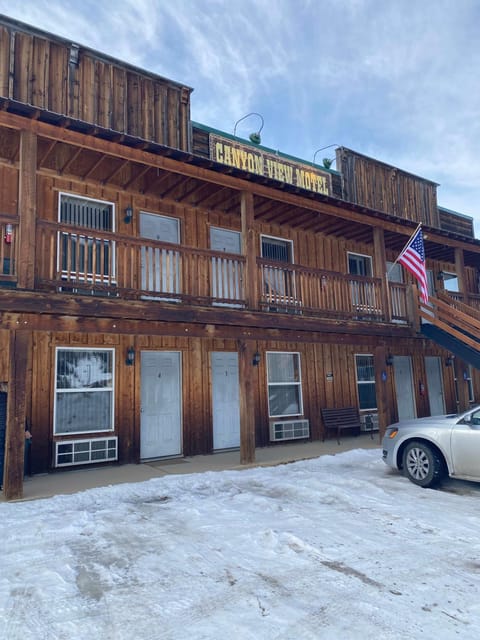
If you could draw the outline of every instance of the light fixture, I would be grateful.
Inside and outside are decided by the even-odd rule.
[[[387,366],[392,366],[394,362],[394,358],[393,355],[389,354],[388,354],[385,361]]]
[[[442,281],[444,280],[445,276],[444,272],[443,271],[439,271],[437,275],[437,280]]]
[[[261,357],[259,352],[257,351],[256,351],[253,357],[252,364],[254,366],[258,366],[260,362]]]
[[[453,357],[450,355],[446,357],[445,362],[445,366],[447,367],[451,367],[453,364]]]
[[[317,153],[326,149],[333,147],[338,147],[341,145],[336,144],[332,144],[318,149],[314,152],[313,160],[313,164],[315,164],[315,161]],[[328,158],[324,158],[326,159],[323,159],[324,165],[325,167],[325,160],[327,160],[331,164],[325,168],[329,168],[334,159],[330,160]]]
[[[261,136],[260,134],[263,128],[264,124],[264,120],[262,115],[256,112],[251,112],[239,119],[235,124],[233,134],[235,137],[237,125],[242,121],[248,117],[253,115],[258,116],[261,120],[261,125],[257,132],[254,132],[250,134],[249,138],[251,142],[257,145],[261,143]]]
[[[130,224],[133,218],[133,208],[129,204],[125,209],[124,214],[125,214],[124,218],[124,222],[128,224],[129,222]]]
[[[132,346],[128,348],[126,356],[126,360],[125,362],[127,366],[133,366],[135,362],[135,350]]]

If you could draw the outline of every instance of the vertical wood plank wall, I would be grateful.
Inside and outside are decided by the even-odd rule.
[[[78,63],[70,61],[70,43],[51,37],[47,39],[18,28],[0,26],[0,97],[11,99],[108,129],[139,137],[182,150],[189,150],[191,145],[189,130],[190,116],[190,88],[172,81],[147,73],[80,47],[78,54]]]

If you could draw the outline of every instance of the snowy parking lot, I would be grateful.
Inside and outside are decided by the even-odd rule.
[[[7,640],[164,640],[204,640],[403,639],[480,638],[480,568],[479,515],[480,485],[449,480],[441,491],[421,489],[384,465],[377,450],[357,450],[276,467],[168,476],[141,483],[119,485],[36,501],[0,504],[0,638]]]

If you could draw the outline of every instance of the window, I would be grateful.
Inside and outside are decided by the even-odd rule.
[[[54,424],[54,435],[71,434],[81,434],[90,432],[113,431],[113,412],[114,408],[113,395],[113,376],[114,354],[112,349],[83,349],[57,348],[56,355]]]
[[[62,273],[62,277],[73,280],[109,282],[114,276],[114,244],[108,239],[97,238],[93,232],[109,232],[114,231],[114,204],[66,194],[60,194],[59,205],[59,222],[92,231],[88,233],[68,232],[61,232],[59,236],[59,267]]]
[[[352,275],[359,276],[372,277],[372,260],[371,256],[364,255],[351,253],[348,253],[348,273]]]
[[[459,292],[459,284],[457,275],[453,273],[443,272],[444,287],[446,291],[455,292]]]
[[[387,270],[388,282],[399,283],[403,283],[403,278],[402,265],[398,263],[387,262],[386,264]]]
[[[300,359],[300,353],[271,352],[267,352],[267,375],[268,393],[269,417],[294,416],[303,414],[303,408],[301,382]]]
[[[365,355],[355,355],[357,386],[360,410],[377,410],[375,379],[374,359],[373,355]]]

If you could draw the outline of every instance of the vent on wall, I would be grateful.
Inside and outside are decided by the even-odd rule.
[[[379,427],[378,414],[376,413],[367,413],[360,416],[361,427],[361,431],[365,432],[378,431]]]
[[[277,441],[307,438],[310,436],[309,423],[309,419],[303,419],[299,420],[293,420],[271,421],[270,424],[270,441]]]
[[[97,463],[101,462],[117,460],[118,454],[118,441],[117,437],[110,437],[108,438],[102,438],[62,441],[56,442],[55,455],[55,467]]]

